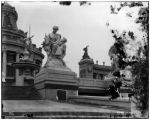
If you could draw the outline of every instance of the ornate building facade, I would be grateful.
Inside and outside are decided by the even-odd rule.
[[[31,44],[27,51],[26,50],[26,44],[27,34],[23,31],[19,29],[18,30],[17,23],[18,15],[14,7],[5,2],[2,6],[2,78],[4,78],[4,83],[5,87],[2,88],[5,98],[3,99],[20,99],[20,95],[27,93],[33,93],[28,96],[29,97],[24,98],[24,96],[22,99],[29,99],[35,94],[32,89],[28,90],[27,86],[31,86],[36,87],[35,91],[38,90],[36,77],[35,76],[41,69],[42,61],[44,57],[42,53],[42,49],[41,47],[37,48],[35,44]],[[49,88],[51,88],[50,94],[49,95],[49,91],[47,96],[52,95],[52,90],[55,89],[53,93],[57,91],[59,95],[60,91],[60,90],[67,91],[68,91],[67,94],[73,94],[73,90],[74,90],[76,95],[84,95],[82,94],[91,95],[102,95],[105,93],[105,89],[109,87],[110,81],[105,80],[105,76],[109,74],[112,70],[111,66],[109,66],[94,64],[93,59],[90,58],[88,54],[88,46],[83,50],[85,51],[83,56],[79,63],[79,78],[77,78],[75,73],[73,73],[66,77],[63,76],[63,81],[62,79],[58,86],[58,82],[57,80],[57,84],[51,83],[53,85],[46,86],[47,88],[45,89],[50,90]],[[22,62],[22,55],[29,55],[28,51],[29,52],[32,53],[32,62],[29,60],[23,60]],[[61,75],[54,75],[55,79]],[[67,98],[65,93],[62,98]],[[74,81],[71,81],[71,75],[73,76],[72,77]],[[40,99],[37,95],[35,98]],[[23,91],[19,93],[16,92],[19,91]],[[17,94],[18,94],[19,97],[17,98]],[[56,92],[55,94],[54,98],[55,96],[56,98]],[[63,73],[61,70],[61,74]],[[50,73],[51,75],[54,73]],[[50,71],[53,72],[54,70]]]
[[[93,59],[92,60],[88,54],[88,46],[83,49],[84,51],[84,56],[83,54],[82,58],[79,63],[79,77],[78,82],[79,80],[79,86],[78,91],[79,95],[105,95],[106,91],[105,92],[106,88],[108,88],[111,83],[109,80],[105,79],[112,71],[113,70],[111,66],[106,66],[104,62],[103,61],[103,65],[99,65],[98,63],[98,61],[95,65]]]
[[[105,79],[105,75],[106,76],[113,70],[111,66],[106,66],[104,61],[103,64],[104,65],[98,65],[98,63],[97,61],[95,65],[93,59],[92,60],[88,54],[87,49],[87,47],[83,49],[85,51],[83,56],[79,63],[79,77],[82,78],[87,78],[94,79],[103,80]]]
[[[20,71],[18,71],[13,67],[13,63],[18,62],[19,62],[20,59],[25,48],[25,40],[23,40],[27,37],[25,32],[19,29],[18,30],[17,23],[18,15],[14,7],[5,2],[6,3],[2,3],[2,24],[2,29],[1,27],[2,33],[2,53],[1,51],[2,59],[2,77],[3,77],[5,81],[4,80],[6,86],[16,86],[16,80],[18,77],[20,73],[21,75]],[[39,66],[39,69],[35,71],[32,71],[32,76],[36,76],[35,75],[39,70],[42,64],[42,59],[43,61],[44,56],[42,53],[42,49],[41,47],[37,48],[35,44],[32,44],[30,50],[32,52],[33,62]],[[24,82],[25,84],[26,86],[26,82]]]

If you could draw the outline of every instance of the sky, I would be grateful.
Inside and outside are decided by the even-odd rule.
[[[111,20],[112,21],[117,24],[119,20],[124,18],[112,19],[110,18],[111,14],[110,13],[110,8],[111,2],[91,2],[91,5],[80,6],[78,2],[74,2],[69,6],[63,6],[58,4],[60,3],[56,2],[7,2],[10,4],[15,7],[16,10],[18,14],[18,19],[17,24],[19,29],[21,29],[26,32],[27,31],[29,31],[29,24],[31,27],[31,32],[30,34],[35,36],[32,38],[32,42],[38,46],[36,47],[41,47],[41,43],[43,42],[45,34],[48,34],[52,32],[52,27],[55,25],[59,26],[59,30],[58,33],[67,38],[67,46],[66,55],[64,59],[68,67],[78,74],[79,72],[79,67],[78,63],[82,58],[84,51],[83,53],[83,48],[87,45],[89,45],[89,50],[88,48],[89,55],[96,63],[97,59],[99,64],[102,65],[103,61],[105,62],[105,65],[111,65],[110,57],[108,55],[109,48],[113,45],[114,41],[111,34],[110,30],[106,25],[107,22]],[[43,65],[46,61],[47,57],[45,52],[44,50],[42,51],[45,56],[44,60],[43,61]],[[130,21],[127,23],[126,24],[130,23]]]

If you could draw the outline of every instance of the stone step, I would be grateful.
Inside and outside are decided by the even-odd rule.
[[[100,112],[71,112],[73,111],[68,112],[67,110],[67,112],[63,111],[65,112],[59,111],[61,112],[28,112],[30,113],[22,112],[13,112],[13,116],[12,113],[10,116],[8,112],[4,112],[3,115],[3,117],[4,115],[6,119],[8,118],[9,120],[9,118],[13,119],[11,118],[16,119],[14,118],[18,119],[16,118],[20,119],[29,118],[37,119],[35,118],[48,119],[74,119],[74,118],[77,119],[93,119],[108,118],[130,118],[132,117],[130,113],[116,113]]]
[[[107,97],[95,96],[73,96],[69,98],[69,101],[75,103],[85,104],[98,106],[105,107],[110,108],[108,107],[120,110],[127,112],[131,112],[131,101],[127,98],[128,99],[123,98],[122,100],[122,98],[118,98],[113,100],[109,100],[110,97],[106,96]]]

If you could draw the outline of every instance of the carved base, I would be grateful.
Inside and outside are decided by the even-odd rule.
[[[71,69],[66,66],[65,62],[61,59],[53,58],[49,58],[46,63],[44,67],[44,68],[57,70],[66,71],[71,71]]]

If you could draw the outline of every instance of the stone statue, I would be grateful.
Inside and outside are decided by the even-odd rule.
[[[35,36],[32,35],[31,37],[27,37],[24,39],[25,41],[26,48],[29,50],[32,44],[31,38]]]
[[[20,58],[20,60],[25,61],[33,61],[33,58],[30,56],[32,56],[31,47],[32,43],[31,38],[35,36],[32,35],[31,37],[27,37],[27,31],[25,34],[26,36],[24,40],[25,40],[25,50],[24,50],[22,58]]]
[[[51,66],[59,67],[57,66],[62,67],[62,66],[66,67],[66,65],[64,61],[63,60],[63,59],[66,54],[66,44],[65,44],[67,41],[67,39],[63,37],[62,39],[61,36],[61,35],[57,33],[58,29],[59,29],[58,26],[54,26],[53,29],[52,33],[51,33],[47,35],[45,35],[44,41],[42,45],[47,54],[47,61],[45,65],[45,67],[51,67],[49,66],[53,67]]]
[[[88,49],[89,45],[87,45],[84,49],[83,47],[84,53],[84,54],[82,58],[83,59],[90,59],[89,55],[88,54]]]

